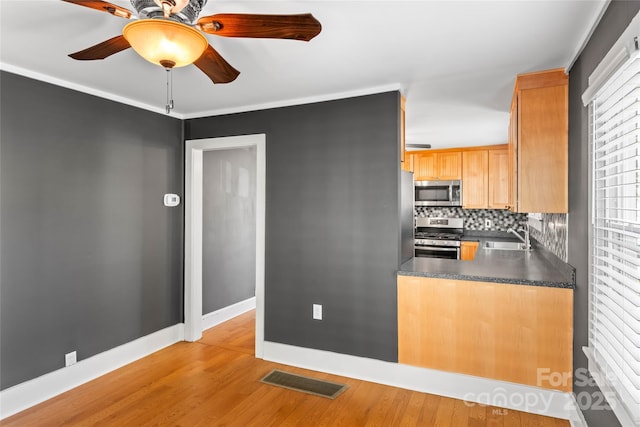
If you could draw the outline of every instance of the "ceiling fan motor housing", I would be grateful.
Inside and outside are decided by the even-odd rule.
[[[194,24],[198,17],[202,9],[206,4],[207,0],[188,0],[182,9],[174,13],[172,12],[170,19],[177,20],[175,21],[189,25]],[[138,13],[139,18],[143,19],[150,18],[161,18],[165,16],[161,5],[161,1],[151,0],[131,0],[132,5]],[[179,8],[187,0],[173,0]]]

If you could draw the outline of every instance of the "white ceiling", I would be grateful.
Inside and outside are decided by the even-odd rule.
[[[289,105],[399,89],[407,99],[406,143],[429,143],[435,148],[498,144],[506,142],[509,109],[515,74],[569,66],[607,5],[607,0],[497,1],[330,1],[319,0],[275,1],[210,0],[199,16],[225,12],[244,13],[312,13],[323,25],[322,33],[309,42],[282,40],[227,38],[207,35],[208,40],[221,55],[242,73],[233,83],[213,85],[194,65],[176,69],[173,76],[175,108],[171,115],[187,118]],[[0,0],[0,68],[137,106],[164,114],[166,78],[164,69],[142,60],[131,48],[101,61],[74,61],[66,55],[120,34],[126,20],[58,0]],[[111,1],[134,11],[129,1]]]

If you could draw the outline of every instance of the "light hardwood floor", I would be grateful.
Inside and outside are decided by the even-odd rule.
[[[463,401],[280,365],[254,358],[254,312],[252,311],[205,332],[203,339],[196,343],[178,343],[0,422],[3,427],[26,426],[174,426],[430,426],[472,427],[492,426],[511,427],[569,427],[568,421],[487,406],[469,405]],[[260,383],[259,379],[275,368],[346,384],[350,387],[335,400],[328,399]]]

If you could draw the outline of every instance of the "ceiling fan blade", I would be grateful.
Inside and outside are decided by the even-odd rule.
[[[92,60],[103,59],[114,54],[131,47],[128,41],[121,35],[120,35],[83,50],[67,55],[76,60]]]
[[[193,63],[197,67],[211,79],[213,83],[229,83],[236,79],[240,72],[233,67],[210,45],[209,45],[203,54]]]
[[[132,12],[127,9],[105,1],[96,0],[94,1],[72,0],[61,0],[70,3],[83,6],[97,10],[110,13],[112,15],[128,19],[132,16]]]
[[[237,14],[219,14],[207,16],[200,18],[196,26],[202,31],[211,34],[229,37],[270,38],[291,39],[308,41],[320,33],[322,26],[311,13],[305,14],[283,15]]]

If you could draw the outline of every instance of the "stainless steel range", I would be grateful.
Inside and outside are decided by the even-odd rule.
[[[420,257],[460,259],[460,243],[464,230],[464,220],[461,218],[417,218],[414,245],[414,257]]]

